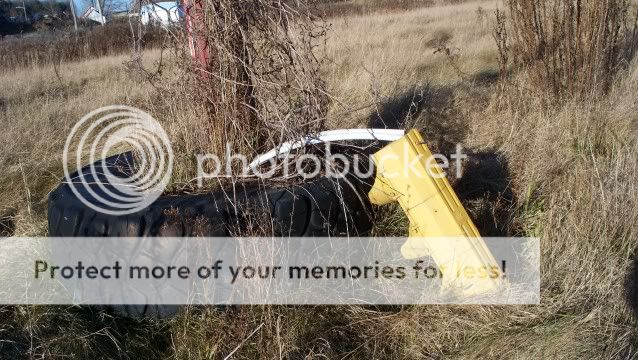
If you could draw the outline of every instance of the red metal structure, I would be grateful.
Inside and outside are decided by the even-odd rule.
[[[209,61],[209,52],[206,34],[206,23],[205,0],[182,0],[185,16],[185,20],[188,37],[190,53],[195,65],[200,71],[200,75],[205,76]]]

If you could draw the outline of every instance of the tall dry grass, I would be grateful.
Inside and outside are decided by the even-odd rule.
[[[604,99],[565,100],[550,108],[542,105],[518,87],[509,92],[519,100],[503,104],[498,94],[498,52],[492,36],[494,18],[485,18],[494,8],[483,2],[418,9],[403,13],[375,14],[333,20],[325,55],[331,59],[321,70],[335,99],[329,109],[327,127],[365,126],[381,117],[386,122],[420,126],[429,145],[445,150],[446,144],[460,142],[473,159],[491,157],[503,166],[500,172],[479,162],[465,169],[464,178],[453,183],[460,192],[469,185],[475,196],[464,202],[482,230],[502,234],[537,236],[541,237],[541,304],[537,306],[513,306],[277,307],[192,308],[171,321],[133,321],[83,308],[31,307],[1,307],[0,354],[10,357],[53,357],[60,354],[86,358],[109,357],[222,358],[235,350],[236,358],[368,358],[391,359],[454,358],[526,358],[600,359],[636,357],[637,270],[635,232],[638,209],[636,138],[638,65],[634,62],[619,70]],[[32,204],[41,203],[62,172],[58,168],[42,169],[58,160],[66,128],[95,104],[125,102],[144,108],[165,124],[169,133],[180,135],[181,121],[195,126],[201,119],[198,110],[178,102],[157,101],[158,93],[123,70],[126,57],[110,57],[78,63],[65,63],[60,67],[63,82],[60,86],[52,66],[1,73],[0,80],[3,105],[2,164],[11,164],[3,176],[2,198],[18,206],[19,234],[43,218],[42,207],[32,206],[33,218],[26,217],[27,184]],[[384,209],[377,222],[377,233],[402,236],[406,222],[399,209]],[[457,65],[465,75],[459,74],[434,45],[443,41],[458,53]],[[45,234],[44,226],[34,226],[28,234]],[[182,147],[178,151],[189,154],[197,149]],[[154,52],[147,67],[160,57]],[[523,71],[510,75],[525,77]]]
[[[584,102],[573,100],[562,103],[558,109],[549,110],[536,104],[520,112],[518,108],[502,109],[498,100],[484,113],[472,123],[469,139],[477,148],[497,150],[508,161],[511,172],[511,186],[517,200],[512,210],[514,216],[511,226],[512,234],[541,237],[541,306],[516,310],[504,316],[510,319],[517,318],[519,332],[507,340],[518,343],[517,349],[508,349],[505,341],[482,340],[483,346],[495,353],[504,350],[511,356],[538,356],[568,358],[630,358],[636,356],[635,340],[636,316],[636,230],[634,224],[638,218],[636,184],[637,169],[636,146],[636,105],[632,95],[638,85],[638,75],[635,63],[629,71],[620,73],[628,78],[612,85],[608,99]],[[516,315],[517,310],[526,313]]]
[[[8,68],[0,70],[0,124],[4,130],[0,132],[0,163],[3,167],[0,189],[1,198],[0,213],[15,212],[16,235],[46,235],[46,215],[47,195],[59,182],[62,176],[62,152],[65,139],[72,126],[84,115],[99,107],[115,104],[129,104],[147,109],[155,95],[153,88],[142,79],[125,71],[125,63],[130,60],[129,54],[88,60],[20,68]],[[159,51],[149,51],[143,59],[150,66],[158,56]]]
[[[438,100],[448,97],[446,88],[457,85],[462,78],[443,53],[436,51],[442,45],[452,49],[459,57],[456,64],[470,79],[480,83],[488,81],[498,72],[497,57],[493,46],[492,23],[482,14],[493,11],[495,3],[477,2],[467,2],[462,4],[438,6],[397,13],[374,13],[370,15],[333,19],[325,56],[327,63],[323,70],[331,92],[337,100],[331,104],[328,122],[331,127],[359,126],[365,123],[371,112],[381,111],[382,104],[404,96],[419,97],[420,88],[429,83]],[[437,103],[444,109],[457,102],[465,102],[463,98],[457,97],[447,104],[429,99],[428,103]],[[465,106],[454,106],[462,111]]]
[[[315,0],[310,2],[312,6],[312,12],[316,14],[327,18],[338,17],[346,17],[366,15],[376,12],[400,12],[417,8],[434,6],[437,3],[433,0],[381,0],[361,1],[343,0],[339,1],[329,0]]]
[[[502,73],[511,66],[510,71],[519,72],[525,75],[526,85],[555,103],[571,97],[594,97],[608,93],[616,74],[626,62],[624,47],[636,35],[635,23],[629,20],[630,1],[626,0],[600,1],[537,1],[509,0],[505,2],[508,10],[506,14],[497,13],[498,18],[505,16],[507,24],[499,23],[496,33],[500,56]]]

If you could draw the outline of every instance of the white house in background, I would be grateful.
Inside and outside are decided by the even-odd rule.
[[[179,22],[180,15],[178,1],[166,1],[164,2],[160,2],[144,5],[140,8],[140,19],[142,24],[147,25],[152,23],[156,23],[165,26]]]
[[[81,16],[81,18],[83,18],[98,22],[99,23],[105,23],[106,21],[105,17],[100,14],[93,6],[90,6]]]

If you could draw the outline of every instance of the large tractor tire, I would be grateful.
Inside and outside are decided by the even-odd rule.
[[[163,195],[144,210],[126,216],[108,215],[93,210],[77,197],[71,189],[71,184],[63,183],[49,195],[48,214],[49,236],[60,237],[82,236],[91,237],[114,236],[118,237],[195,236],[230,236],[253,235],[247,221],[251,217],[274,223],[277,235],[294,237],[311,236],[365,235],[371,229],[370,206],[360,183],[355,179],[338,179],[319,178],[299,185],[286,187],[268,188],[263,185],[236,185],[234,189],[210,193],[182,195]],[[127,153],[103,159],[115,174],[125,176],[129,173],[133,155]],[[86,166],[80,170],[90,182],[103,181],[101,174],[90,174],[91,166]],[[85,189],[75,187],[86,200],[94,201]],[[99,188],[95,184],[94,191],[99,192]],[[70,177],[76,178],[77,172]]]
[[[71,189],[71,184],[64,182],[49,195],[48,212],[49,237],[142,237],[249,236],[272,235],[263,233],[262,229],[275,230],[275,235],[291,237],[326,236],[365,236],[371,228],[370,207],[363,185],[355,179],[338,179],[318,178],[299,185],[269,188],[262,185],[237,185],[232,189],[212,193],[162,196],[146,208],[136,213],[120,216],[101,213],[86,205],[85,201],[96,201],[82,186],[75,186],[85,200],[81,201]],[[167,317],[172,315],[181,307],[161,305],[123,305],[111,307],[117,314],[132,317]],[[125,177],[132,173],[133,156],[130,152],[100,160],[94,168],[100,168],[103,160],[114,175]],[[102,174],[92,173],[91,166],[86,166],[70,176],[73,180],[81,171],[89,183],[97,184],[91,189],[99,193],[97,182],[106,180]]]

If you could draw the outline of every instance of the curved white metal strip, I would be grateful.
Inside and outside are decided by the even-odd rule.
[[[248,165],[253,168],[262,164],[274,158],[288,153],[293,150],[309,145],[325,142],[351,140],[363,140],[394,141],[400,138],[405,134],[405,130],[393,129],[343,129],[323,131],[314,136],[307,136],[295,142],[285,142],[278,147],[258,156]]]

